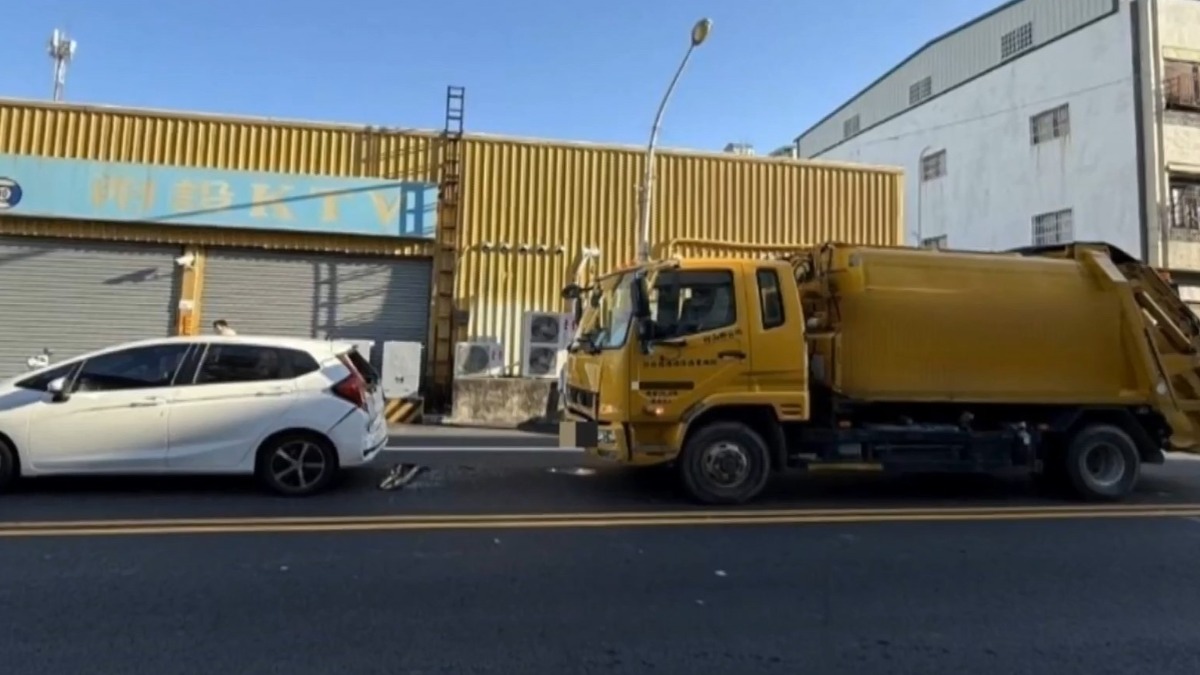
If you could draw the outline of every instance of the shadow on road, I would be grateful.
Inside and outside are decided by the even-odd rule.
[[[302,499],[279,497],[263,491],[253,479],[233,477],[145,477],[45,478],[20,482],[14,492],[0,496],[0,521],[67,519],[408,515],[500,513],[553,514],[704,509],[682,495],[674,474],[666,468],[593,470],[451,466],[432,468],[399,491],[382,491],[377,487],[388,467],[386,462],[374,467],[349,470],[329,493]],[[1025,478],[953,475],[891,476],[855,473],[794,475],[777,478],[761,499],[748,508],[776,509],[1005,507],[1074,503],[1038,493]],[[1200,503],[1200,462],[1146,468],[1140,490],[1127,501],[1134,503]]]

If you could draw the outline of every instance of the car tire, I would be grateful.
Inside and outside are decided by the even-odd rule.
[[[1140,476],[1140,455],[1134,440],[1123,430],[1113,425],[1090,425],[1082,429],[1072,437],[1067,448],[1065,467],[1066,475],[1073,492],[1078,498],[1088,501],[1118,501],[1127,496],[1135,487]]]
[[[6,440],[0,437],[0,494],[9,491],[15,483],[19,475],[19,460],[15,448]]]
[[[309,496],[322,492],[332,484],[339,470],[337,453],[332,444],[326,439],[315,434],[297,432],[281,434],[270,438],[262,445],[257,455],[256,470],[257,478],[267,489],[282,496],[295,497]]]
[[[698,429],[686,442],[678,466],[683,486],[690,497],[704,504],[717,505],[733,505],[746,503],[757,497],[767,485],[771,472],[770,452],[762,436],[746,425],[735,422],[717,422]]]

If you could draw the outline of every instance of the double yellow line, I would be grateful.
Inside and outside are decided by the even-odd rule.
[[[725,509],[678,511],[541,514],[494,514],[391,516],[363,516],[110,520],[19,522],[0,523],[0,538],[125,536],[260,533],[290,533],[565,529],[734,525],[774,525],[982,521],[1143,518],[1200,518],[1200,504],[1151,504],[1143,505],[1081,506],[956,507],[938,508],[810,509],[763,510]]]

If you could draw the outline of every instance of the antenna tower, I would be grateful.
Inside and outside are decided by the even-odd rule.
[[[65,86],[67,69],[75,54],[77,47],[76,41],[69,38],[64,30],[55,29],[49,41],[48,52],[54,63],[53,92],[53,101],[62,101]]]

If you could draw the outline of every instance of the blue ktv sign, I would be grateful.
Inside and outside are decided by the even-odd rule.
[[[437,185],[433,183],[200,169],[142,164],[87,161],[0,153],[0,215],[18,215],[54,218],[130,222],[396,237],[433,238],[437,228]]]

